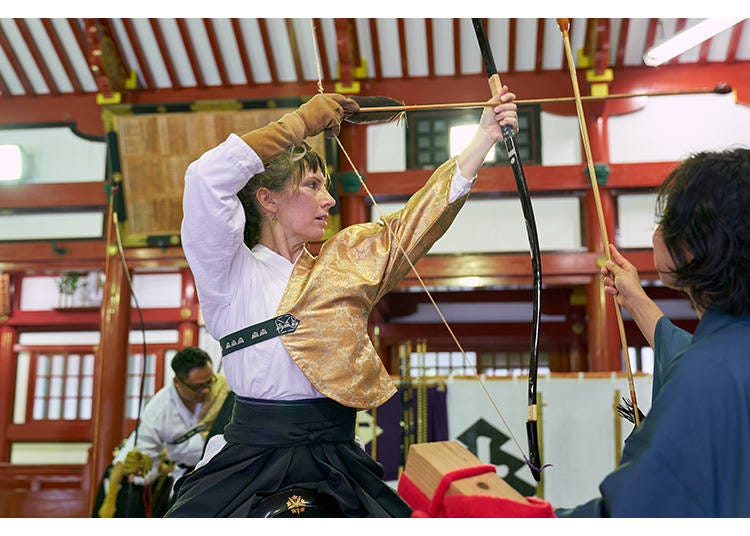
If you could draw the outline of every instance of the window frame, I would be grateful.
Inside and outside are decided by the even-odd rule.
[[[475,109],[450,109],[450,110],[406,112],[406,121],[409,128],[405,128],[406,160],[406,169],[434,169],[443,163],[450,155],[449,138],[450,128],[467,123],[478,123],[482,111]],[[516,145],[521,160],[525,163],[537,165],[541,163],[542,148],[541,143],[541,106],[534,104],[518,106],[519,123],[522,129],[516,136]],[[437,156],[434,153],[434,144],[430,144],[433,155],[432,161],[423,164],[418,162],[420,135],[420,125],[429,121],[431,125],[440,120],[447,121],[445,152]],[[504,147],[500,148],[495,161],[483,164],[488,167],[507,165],[508,159]],[[525,137],[529,137],[527,141],[523,141]]]

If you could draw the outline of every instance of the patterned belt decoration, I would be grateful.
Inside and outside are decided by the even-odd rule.
[[[222,357],[241,349],[276,337],[285,334],[294,332],[301,321],[291,314],[283,314],[270,319],[250,326],[225,336],[220,339],[220,343],[222,350]]]
[[[199,424],[180,435],[167,442],[169,445],[174,445],[182,443],[186,441],[195,435],[202,432],[207,430],[208,426],[205,424]]]

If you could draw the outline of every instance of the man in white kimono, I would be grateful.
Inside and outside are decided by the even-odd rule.
[[[159,515],[155,492],[171,494],[172,484],[194,467],[202,456],[206,439],[229,392],[224,376],[214,373],[210,356],[199,347],[187,347],[176,353],[171,363],[175,376],[172,383],[159,390],[144,406],[137,429],[128,438],[125,444],[115,456],[107,485],[107,492],[102,505],[98,510],[99,517],[114,517],[118,512],[118,490],[123,477],[127,477],[129,482],[144,489],[153,486],[149,491],[154,509],[150,512],[144,512],[146,516]],[[168,488],[163,490],[164,476],[169,476]]]

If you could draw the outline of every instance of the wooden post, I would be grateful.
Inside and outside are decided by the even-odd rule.
[[[116,218],[112,202],[110,203],[107,247],[105,261],[105,279],[101,315],[101,329],[99,349],[96,361],[94,383],[95,387],[92,418],[93,428],[93,444],[91,452],[91,479],[89,491],[89,511],[93,510],[98,484],[107,466],[111,463],[113,449],[123,440],[125,416],[124,405],[127,368],[131,291],[128,283],[126,270],[120,257],[115,236]]]
[[[616,314],[612,298],[605,293],[599,277],[594,275],[587,289],[587,307],[588,371],[622,371],[620,356],[620,342]],[[589,251],[600,253],[602,261],[607,259],[606,241],[614,242],[615,221],[614,216],[614,201],[611,191],[605,188],[600,188],[600,201],[604,218],[607,237],[603,236],[598,220],[593,192],[587,192],[585,199],[585,227],[587,231],[587,247]],[[606,183],[608,172],[606,165],[598,165],[609,161],[608,147],[607,118],[605,113],[601,112],[595,115],[589,114],[587,118],[592,157],[600,169],[596,171],[599,184]]]
[[[180,312],[181,320],[178,327],[179,333],[179,342],[180,348],[184,348],[188,346],[197,346],[199,337],[198,328],[198,302],[193,275],[189,268],[181,268],[181,307]]]
[[[358,177],[344,154],[340,154],[339,158],[340,166],[340,199],[341,229],[351,225],[368,221],[368,215],[365,194],[361,189]],[[366,127],[347,124],[341,129],[341,143],[349,151],[352,162],[361,167],[359,171],[362,176],[366,167]]]
[[[10,443],[5,432],[12,420],[16,377],[16,362],[13,347],[18,341],[18,333],[16,328],[8,325],[0,325],[0,439],[0,462],[10,462]]]

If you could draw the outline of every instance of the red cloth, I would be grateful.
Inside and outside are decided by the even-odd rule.
[[[409,478],[406,473],[402,473],[398,485],[398,493],[412,509],[412,518],[548,518],[555,517],[554,510],[549,502],[533,497],[526,497],[527,505],[507,498],[483,495],[464,496],[460,495],[444,496],[452,482],[487,472],[496,473],[495,465],[487,464],[458,469],[444,475],[437,487],[431,501]]]

